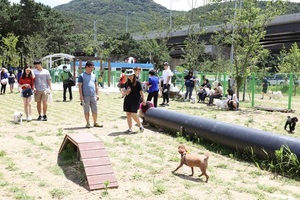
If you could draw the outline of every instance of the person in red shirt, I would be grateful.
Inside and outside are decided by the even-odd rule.
[[[33,91],[28,97],[23,96],[23,91],[31,89],[31,91],[34,90],[34,78],[35,78],[34,74],[30,68],[29,66],[25,66],[22,75],[20,78],[19,82],[19,86],[22,90],[21,95],[23,98],[24,107],[24,111],[26,115],[26,119],[27,121],[31,121],[32,120],[31,113],[32,115],[31,103]]]
[[[145,118],[145,114],[148,109],[154,107],[154,104],[150,101],[144,101],[140,103],[138,113],[139,115],[142,119],[142,124],[145,125],[146,125]]]
[[[125,69],[122,69],[121,72],[119,80],[119,84],[118,85],[120,93],[122,93],[122,90],[125,88],[126,80],[127,82],[125,74]],[[124,95],[121,96],[124,97]]]

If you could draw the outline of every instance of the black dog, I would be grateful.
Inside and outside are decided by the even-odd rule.
[[[286,130],[287,125],[289,125],[289,132],[292,133],[295,129],[296,123],[298,122],[298,118],[296,117],[292,117],[292,119],[289,115],[287,118],[287,120],[285,124],[284,129]]]

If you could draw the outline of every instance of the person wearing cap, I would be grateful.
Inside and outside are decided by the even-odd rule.
[[[154,107],[157,107],[158,94],[159,90],[159,80],[157,76],[155,76],[155,72],[154,70],[150,70],[149,73],[148,83],[147,83],[149,90],[148,88],[148,92],[147,101],[151,101],[153,97],[154,100],[153,103],[154,103]]]
[[[63,70],[60,74],[60,78],[63,82],[63,102],[66,102],[66,92],[68,88],[69,94],[69,99],[71,102],[73,98],[72,95],[72,87],[69,83],[69,79],[73,76],[71,72],[68,70],[66,65],[63,66]]]
[[[163,86],[162,90],[163,102],[159,105],[162,106],[169,106],[169,93],[171,82],[172,73],[170,69],[169,63],[167,62],[164,63],[163,78],[162,76],[163,80]]]
[[[122,92],[123,95],[125,95],[123,106],[123,111],[126,112],[126,116],[129,129],[124,132],[127,133],[132,133],[132,119],[136,122],[139,127],[140,132],[144,132],[144,128],[139,119],[137,112],[139,108],[140,103],[140,99],[142,99],[142,101],[145,101],[144,95],[140,81],[137,80],[133,69],[129,69],[125,71],[125,75],[127,76],[127,81],[125,85],[125,89]]]
[[[34,87],[35,96],[35,100],[37,103],[37,110],[39,115],[37,120],[41,121],[46,121],[48,120],[47,116],[48,102],[48,96],[49,96],[52,89],[51,77],[49,72],[47,69],[43,69],[41,61],[37,60],[38,61],[34,61],[34,65],[35,69],[33,71],[35,79],[34,78],[34,83],[35,89]],[[42,116],[42,112],[43,110],[43,114]]]
[[[83,107],[84,115],[86,122],[86,128],[91,128],[92,126],[91,126],[89,121],[90,115],[90,110],[91,110],[93,121],[93,126],[95,127],[103,127],[103,125],[98,124],[97,121],[98,110],[97,106],[97,102],[99,99],[99,95],[98,97],[99,92],[98,87],[96,75],[93,73],[94,67],[94,66],[93,62],[89,61],[87,61],[85,67],[85,72],[84,72],[79,76],[78,81],[78,87],[81,104]]]

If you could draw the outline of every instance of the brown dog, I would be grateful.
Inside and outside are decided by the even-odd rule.
[[[180,165],[171,173],[174,173],[185,164],[186,165],[190,167],[191,167],[192,173],[190,176],[192,176],[194,175],[194,171],[193,167],[199,167],[202,173],[199,177],[203,175],[206,176],[206,184],[208,181],[209,177],[206,173],[207,165],[208,167],[208,159],[210,155],[208,152],[206,153],[204,157],[202,156],[197,155],[193,155],[189,154],[187,147],[183,144],[180,144],[178,147],[178,151],[180,155],[181,153],[181,160]]]

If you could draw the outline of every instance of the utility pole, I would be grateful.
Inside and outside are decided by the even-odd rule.
[[[97,31],[96,24],[96,20],[94,20],[94,45],[97,45]],[[94,54],[95,57],[97,57],[97,51],[95,51]]]
[[[172,27],[172,1],[174,1],[174,0],[171,0],[170,1],[170,30]],[[177,1],[179,0],[175,0],[175,1]]]

